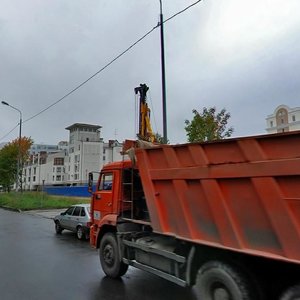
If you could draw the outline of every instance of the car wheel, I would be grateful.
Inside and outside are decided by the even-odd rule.
[[[82,226],[78,226],[76,232],[77,237],[79,240],[83,240],[85,238],[85,234],[83,229]]]
[[[252,294],[249,282],[242,274],[232,266],[222,262],[216,261],[211,261],[206,263],[202,266],[198,272],[196,283],[196,288],[198,291],[200,299],[211,300],[245,300],[256,299],[251,296]]]
[[[61,226],[59,221],[58,220],[55,224],[55,230],[57,234],[61,234],[63,230],[63,228]]]
[[[117,278],[122,276],[126,273],[128,269],[128,265],[123,262],[122,261],[119,255],[119,252],[116,238],[114,234],[112,233],[106,233],[101,240],[100,245],[99,253],[101,265],[103,270],[107,276],[114,278]]]

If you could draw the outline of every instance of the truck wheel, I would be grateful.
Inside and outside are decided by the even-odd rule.
[[[247,300],[258,299],[256,298],[252,298],[248,281],[243,275],[230,265],[217,261],[211,261],[206,263],[199,269],[196,281],[196,287],[199,293],[200,299],[211,300]]]
[[[115,235],[111,233],[106,233],[101,240],[100,245],[99,253],[101,265],[103,270],[107,276],[114,278],[117,278],[123,275],[127,272],[128,266],[128,265],[122,262],[120,256],[119,258],[119,254],[117,242]]]
[[[295,285],[297,286],[293,286],[286,290],[282,296],[281,295],[280,300],[300,300],[300,285]]]
[[[63,230],[63,229],[60,224],[58,220],[55,224],[55,230],[57,234],[61,234]]]
[[[76,230],[76,235],[79,240],[83,240],[85,238],[85,234],[83,229],[82,226],[78,226]]]

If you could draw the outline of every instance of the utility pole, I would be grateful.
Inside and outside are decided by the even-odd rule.
[[[22,124],[22,112],[17,108],[4,101],[1,101],[2,104],[10,107],[15,110],[19,112],[20,116],[19,123],[19,130],[18,149],[18,158],[17,167],[16,186],[16,191],[18,191],[19,189],[19,185],[20,183],[20,188],[21,194],[22,192],[22,176],[20,173],[22,172],[21,159],[21,142]]]
[[[163,140],[165,144],[168,140],[167,135],[167,115],[166,110],[167,112],[166,103],[166,89],[165,62],[164,43],[164,32],[163,21],[162,4],[162,0],[158,0],[160,1],[160,21],[159,23],[160,27],[160,31],[161,51],[161,66],[162,86],[162,99],[163,119]]]

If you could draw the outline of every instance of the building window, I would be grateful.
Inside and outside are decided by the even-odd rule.
[[[36,174],[36,167],[34,167],[33,172],[35,176]]]
[[[277,112],[276,117],[276,121],[277,125],[280,124],[286,124],[290,123],[288,121],[288,113],[286,109],[282,108]]]
[[[54,165],[64,165],[64,158],[60,157],[56,157],[58,158],[54,158]]]
[[[292,121],[295,122],[296,120],[296,116],[294,114],[292,117]]]
[[[56,177],[56,181],[61,181],[61,175],[57,175]]]
[[[270,127],[273,127],[273,121],[270,121]]]
[[[33,176],[33,182],[37,181],[36,180],[36,176]]]

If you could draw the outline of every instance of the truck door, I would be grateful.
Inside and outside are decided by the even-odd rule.
[[[99,185],[98,184],[97,190],[94,194],[94,200],[93,198],[94,208],[93,212],[94,216],[94,220],[98,220],[98,221],[104,216],[113,212],[113,173],[111,172],[107,172],[101,174]]]

